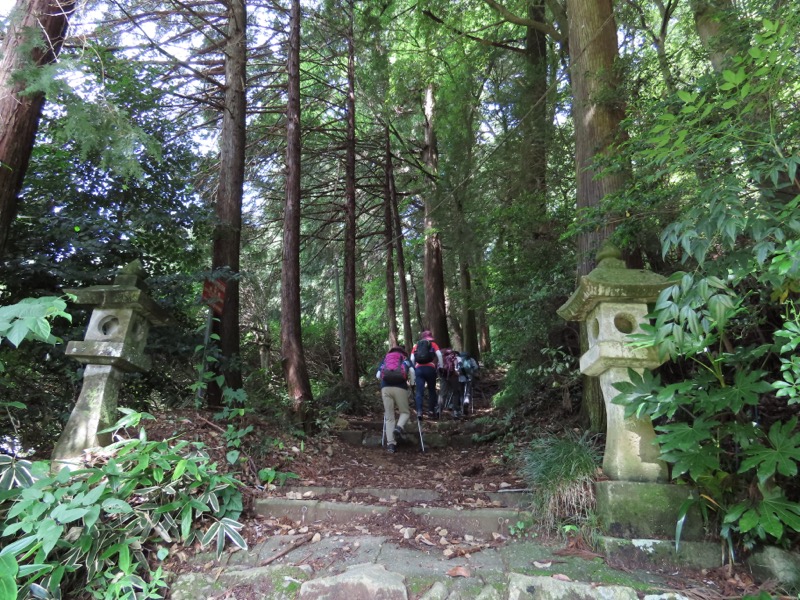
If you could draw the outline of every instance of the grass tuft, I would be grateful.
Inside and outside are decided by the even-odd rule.
[[[522,452],[521,474],[532,492],[532,508],[542,528],[547,531],[555,531],[566,523],[581,527],[591,521],[595,503],[593,483],[602,460],[602,453],[596,436],[580,435],[570,431],[567,435],[560,437],[547,435],[534,439]]]

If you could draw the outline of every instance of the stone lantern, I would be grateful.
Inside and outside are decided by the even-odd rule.
[[[612,384],[629,380],[628,369],[634,369],[640,373],[645,369],[653,369],[661,363],[654,348],[631,348],[629,335],[643,332],[641,328],[648,313],[647,302],[654,302],[666,283],[666,278],[648,271],[627,269],[618,250],[608,244],[599,252],[597,268],[582,278],[577,289],[566,303],[556,312],[568,321],[586,321],[589,349],[580,357],[580,369],[583,374],[599,377],[607,415],[607,431],[603,470],[611,480],[642,482],[667,482],[667,467],[660,459],[653,426],[649,418],[625,418],[624,407],[612,403],[612,399],[619,394]]]
[[[624,407],[611,402],[619,393],[613,384],[630,380],[627,370],[632,369],[640,374],[661,364],[655,348],[635,348],[630,345],[630,335],[642,332],[641,324],[646,323],[648,307],[668,284],[664,277],[645,270],[627,269],[621,258],[621,252],[608,244],[598,254],[598,267],[580,280],[578,288],[557,313],[566,320],[585,322],[589,347],[579,360],[581,373],[599,377],[607,415],[606,445],[603,460],[603,470],[608,480],[595,482],[596,510],[601,530],[614,537],[599,539],[608,554],[625,553],[643,548],[646,556],[640,555],[646,562],[652,558],[648,553],[655,548],[653,538],[662,540],[674,537],[682,503],[696,493],[688,486],[668,485],[668,466],[661,460],[654,429],[650,418],[625,418]],[[701,540],[704,533],[698,511],[691,510],[683,527],[682,539]],[[658,551],[662,559],[674,551],[675,542],[669,542]],[[707,554],[707,549],[694,545],[688,552]],[[718,552],[707,561],[710,566],[718,566]],[[625,545],[637,539],[649,539],[645,545]]]
[[[150,325],[168,325],[169,317],[148,295],[144,280],[145,274],[139,261],[134,261],[122,269],[111,285],[102,285],[79,289],[68,289],[64,291],[76,296],[76,303],[94,306],[84,340],[68,342],[65,354],[85,364],[81,393],[68,421],[54,449],[53,461],[64,466],[76,465],[85,449],[110,444],[110,433],[97,433],[111,426],[116,420],[117,400],[124,372],[144,372],[150,369],[151,362],[144,352]]]

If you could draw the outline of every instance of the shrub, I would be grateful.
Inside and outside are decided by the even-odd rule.
[[[151,570],[149,561],[158,562],[169,554],[165,546],[181,540],[185,545],[197,540],[204,546],[213,543],[218,557],[229,540],[242,549],[247,547],[236,520],[243,509],[238,480],[217,471],[201,444],[182,441],[147,441],[143,430],[139,438],[120,441],[91,456],[91,465],[72,472],[64,468],[55,475],[48,475],[45,463],[3,465],[7,474],[12,466],[16,473],[29,473],[28,477],[0,477],[7,488],[0,490],[0,514],[3,543],[0,560],[4,573],[0,586],[15,585],[20,597],[30,594],[40,598],[60,598],[63,591],[81,590],[95,598],[161,598],[160,590],[165,584],[161,567]],[[139,414],[127,414],[126,423],[138,423]]]
[[[542,529],[553,532],[560,525],[566,523],[580,526],[589,521],[595,504],[595,498],[592,484],[602,459],[602,453],[597,443],[596,437],[584,434],[580,436],[570,430],[564,437],[546,435],[533,439],[522,452],[522,462],[521,475],[532,491],[532,507],[541,520]]]

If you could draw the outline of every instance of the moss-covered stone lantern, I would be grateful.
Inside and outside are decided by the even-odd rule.
[[[152,363],[144,353],[150,325],[166,325],[170,318],[148,295],[144,279],[146,275],[138,260],[122,268],[112,284],[64,290],[76,297],[76,303],[94,306],[84,340],[68,342],[65,354],[85,364],[81,393],[68,421],[54,449],[53,458],[55,468],[77,464],[84,450],[110,443],[110,433],[98,434],[116,421],[117,400],[124,372],[146,372]]]
[[[619,394],[612,384],[629,380],[628,369],[640,371],[657,367],[661,363],[654,348],[635,348],[630,345],[630,334],[642,333],[641,326],[648,312],[647,304],[655,301],[659,293],[666,285],[666,278],[648,271],[628,269],[616,248],[607,244],[598,255],[598,267],[580,280],[578,288],[564,305],[557,310],[558,314],[567,320],[586,322],[589,349],[580,357],[581,373],[599,377],[604,399],[607,417],[607,433],[603,467],[605,474],[612,480],[643,482],[662,482],[667,480],[667,466],[660,460],[653,427],[649,418],[625,418],[623,407],[612,403],[612,399]]]

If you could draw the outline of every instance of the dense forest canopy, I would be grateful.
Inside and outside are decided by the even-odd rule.
[[[494,401],[517,427],[539,403],[561,403],[598,430],[597,401],[577,373],[581,331],[555,315],[606,240],[621,248],[628,265],[675,277],[656,305],[646,340],[671,361],[624,392],[631,409],[656,417],[675,476],[702,482],[710,498],[746,521],[734,528],[753,540],[800,530],[799,492],[788,483],[800,459],[797,428],[800,248],[800,151],[800,4],[786,0],[434,0],[275,2],[268,0],[99,0],[60,4],[57,13],[70,21],[45,41],[33,23],[55,9],[53,0],[20,0],[3,19],[0,94],[0,300],[3,305],[110,280],[121,267],[139,258],[150,275],[150,290],[175,317],[176,325],[150,334],[156,368],[126,385],[124,404],[153,410],[192,404],[207,310],[200,298],[204,280],[227,281],[226,303],[209,342],[214,362],[199,375],[209,408],[238,401],[309,430],[338,410],[362,411],[361,387],[389,346],[414,344],[421,330],[430,328],[441,345],[467,351],[486,365],[507,368],[504,386]],[[26,447],[45,448],[68,414],[82,375],[58,345],[6,343],[0,347],[0,394],[26,406],[20,434]],[[81,339],[86,316],[80,307],[68,306],[74,320],[53,319],[53,333],[63,340]],[[764,502],[753,508],[736,495],[750,481]]]

